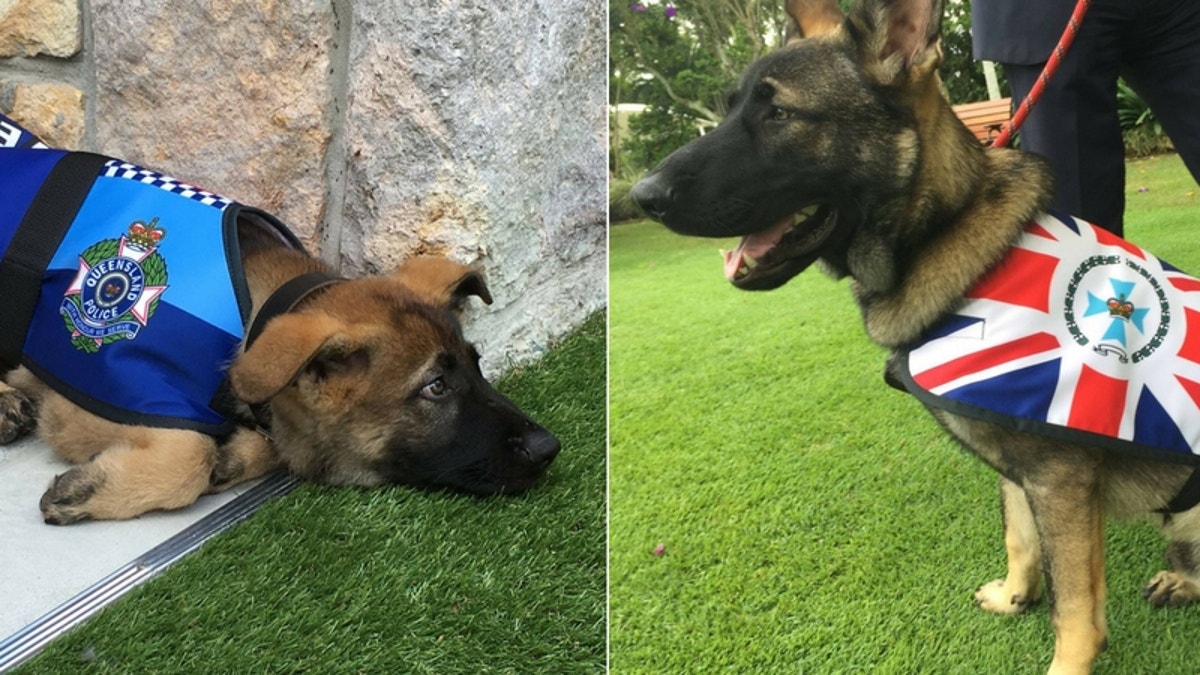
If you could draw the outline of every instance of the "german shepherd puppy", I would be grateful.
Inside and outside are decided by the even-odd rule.
[[[731,100],[730,114],[716,130],[676,151],[632,189],[632,197],[647,213],[680,234],[711,237],[744,236],[740,247],[726,255],[725,273],[738,289],[773,289],[817,262],[834,278],[849,277],[869,337],[898,355],[963,303],[968,290],[997,264],[1049,202],[1051,175],[1038,157],[1009,149],[984,149],[956,118],[939,88],[941,0],[860,0],[846,17],[833,0],[788,0],[792,25],[786,45],[749,66]],[[1142,594],[1156,605],[1179,605],[1200,599],[1200,508],[1167,509],[1193,471],[1184,463],[1146,459],[1085,442],[1067,442],[929,406],[935,418],[961,443],[1000,473],[1008,576],[982,585],[974,596],[979,607],[1000,614],[1018,614],[1042,596],[1044,577],[1056,639],[1051,673],[1087,673],[1106,643],[1103,517],[1151,517],[1170,540],[1167,557],[1171,569],[1154,576]],[[895,376],[898,358],[892,358],[888,370]]]
[[[477,350],[465,340],[454,310],[471,294],[492,302],[481,274],[443,258],[421,257],[406,262],[390,275],[342,281],[311,295],[292,310],[270,319],[256,340],[227,367],[241,425],[224,439],[189,430],[118,424],[89,413],[39,381],[26,367],[11,370],[0,384],[0,442],[10,442],[35,428],[57,454],[78,465],[56,478],[40,501],[46,523],[65,524],[87,519],[125,519],[153,510],[185,507],[205,495],[284,467],[303,479],[335,485],[373,486],[394,483],[426,488],[449,488],[477,494],[512,493],[530,488],[560,450],[559,441],[491,387],[479,371]],[[312,272],[327,272],[323,263],[283,243],[249,218],[238,222],[238,238],[255,316],[271,294],[290,280]],[[270,422],[261,428],[249,406],[266,407]]]

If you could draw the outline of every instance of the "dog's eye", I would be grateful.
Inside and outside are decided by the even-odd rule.
[[[437,400],[446,396],[449,392],[447,385],[442,377],[438,377],[425,385],[420,391],[420,395],[425,398],[431,400]]]
[[[771,106],[768,113],[768,119],[775,121],[785,121],[793,118],[794,116],[793,112],[778,106]]]

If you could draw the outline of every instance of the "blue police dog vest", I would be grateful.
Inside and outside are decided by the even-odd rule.
[[[0,316],[0,363],[24,365],[53,389],[88,411],[118,423],[191,429],[218,436],[232,431],[225,372],[243,338],[250,305],[236,234],[239,215],[271,229],[290,246],[302,248],[292,233],[271,215],[129,163],[96,155],[50,149],[7,118],[0,116],[0,294],[6,309]]]

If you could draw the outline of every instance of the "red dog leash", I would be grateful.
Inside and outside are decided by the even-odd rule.
[[[1054,74],[1073,41],[1088,7],[1090,0],[1078,0],[1072,14],[1064,31],[1032,89],[1017,109],[1013,117],[993,143],[993,147],[1004,147],[1008,144],[1042,94],[1047,83]]]

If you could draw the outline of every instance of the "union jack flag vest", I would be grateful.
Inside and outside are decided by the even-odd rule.
[[[237,219],[251,219],[294,248],[302,248],[295,236],[274,216],[135,165],[99,155],[51,149],[7,118],[0,116],[0,296],[5,302],[0,317],[0,365],[24,365],[51,387],[88,411],[118,423],[191,429],[218,436],[232,431],[227,402],[225,368],[237,352],[251,308],[236,235]]]
[[[1046,213],[1030,223],[1007,257],[966,294],[967,302],[917,343],[899,352],[900,378],[906,388],[924,402],[951,412],[1068,441],[1084,443],[1153,459],[1200,463],[1200,282],[1125,240],[1079,219]]]

